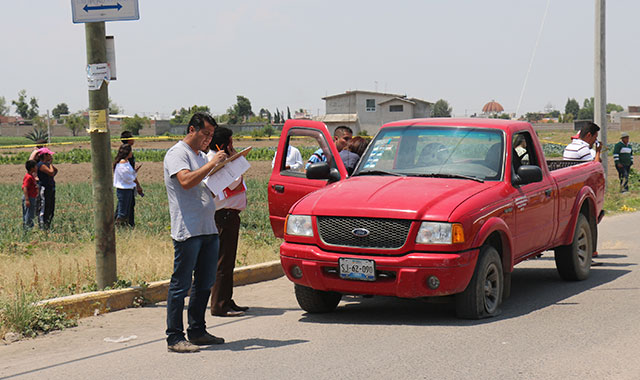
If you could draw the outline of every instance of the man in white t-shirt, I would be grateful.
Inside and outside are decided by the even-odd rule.
[[[303,165],[302,157],[300,152],[295,146],[289,145],[287,152],[286,160],[285,165],[285,170],[300,171]],[[272,162],[272,169],[275,164],[275,160],[277,153],[277,151],[274,155]]]
[[[563,159],[567,160],[588,161],[596,160],[596,161],[601,162],[601,158],[600,156],[602,148],[601,144],[597,141],[598,133],[600,129],[599,126],[592,122],[587,122],[581,129],[577,139],[573,139],[571,143],[567,145],[563,153]],[[591,149],[595,144],[595,155]]]

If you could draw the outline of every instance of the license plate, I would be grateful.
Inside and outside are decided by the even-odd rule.
[[[375,281],[375,260],[359,259],[339,258],[339,273],[341,278],[346,279],[366,281]]]

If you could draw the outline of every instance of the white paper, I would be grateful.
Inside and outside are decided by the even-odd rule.
[[[108,63],[100,63],[98,64],[91,64],[87,65],[87,77],[89,90],[99,90],[101,87],[103,81],[109,82],[111,76],[110,72],[110,68]]]
[[[250,165],[246,158],[242,156],[228,163],[215,173],[213,175],[206,177],[203,181],[213,194],[219,197],[225,189],[250,168]]]

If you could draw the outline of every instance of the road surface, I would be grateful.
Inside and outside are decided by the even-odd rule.
[[[557,274],[552,252],[519,265],[513,275],[512,294],[503,306],[501,316],[476,322],[456,319],[452,304],[430,304],[418,301],[380,297],[370,298],[349,297],[343,300],[336,312],[324,315],[309,315],[299,309],[294,297],[292,284],[285,278],[236,288],[234,297],[239,304],[252,306],[245,317],[233,318],[206,317],[210,333],[226,338],[227,344],[208,348],[196,354],[167,353],[164,333],[166,312],[164,304],[115,312],[81,320],[79,327],[0,347],[0,379],[107,379],[120,378],[143,379],[189,378],[194,379],[287,379],[298,378],[313,379],[358,378],[389,379],[640,379],[640,273],[638,267],[640,259],[640,213],[606,217],[600,226],[599,261],[602,265],[593,268],[590,279],[580,282],[563,282]],[[121,337],[125,342],[107,342]]]

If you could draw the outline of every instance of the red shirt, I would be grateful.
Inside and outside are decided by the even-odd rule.
[[[37,186],[36,183],[35,179],[31,174],[27,173],[26,173],[23,179],[23,183],[22,188],[26,188],[27,190],[27,194],[29,198],[36,198],[38,194]]]

